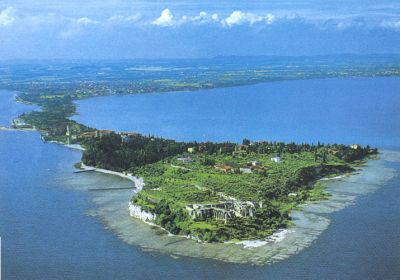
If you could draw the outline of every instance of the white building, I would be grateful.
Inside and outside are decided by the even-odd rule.
[[[272,156],[271,161],[278,163],[282,162],[282,159],[280,157],[276,156],[277,157],[273,157]]]
[[[185,158],[180,157],[178,158],[177,159],[177,160],[185,163],[192,162],[193,161],[191,157],[183,157]]]
[[[251,168],[240,168],[240,172],[246,174],[252,173],[252,172]]]

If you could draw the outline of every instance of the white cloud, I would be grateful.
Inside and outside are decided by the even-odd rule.
[[[86,25],[84,26],[90,25],[99,24],[99,22],[95,20],[93,20],[87,17],[83,17],[76,19],[76,21],[75,22],[80,25]]]
[[[113,16],[107,19],[107,23],[114,24],[129,24],[138,22],[141,18],[141,14],[137,13],[131,16],[125,16],[119,15]]]
[[[269,13],[269,14],[266,15],[265,18],[264,18],[267,24],[272,24],[275,19],[275,16]]]
[[[62,26],[60,31],[59,36],[64,39],[68,39],[82,34],[93,26],[97,26],[101,23],[99,21],[91,19],[87,17],[82,17],[80,18],[65,18],[65,22]]]
[[[29,26],[31,30],[53,30],[64,35],[62,37],[70,37],[81,34],[88,30],[92,32],[108,32],[112,29],[117,29],[123,27],[138,27],[142,28],[153,25],[172,28],[179,27],[204,25],[205,29],[224,27],[233,27],[243,25],[256,27],[273,24],[306,24],[324,30],[342,30],[354,28],[364,28],[366,29],[381,28],[389,29],[393,31],[400,31],[400,18],[395,15],[378,15],[374,14],[368,15],[350,14],[352,15],[343,14],[337,15],[327,14],[315,15],[304,11],[297,13],[275,10],[271,13],[249,12],[238,10],[224,14],[220,14],[209,12],[202,10],[194,14],[176,14],[167,8],[161,11],[160,17],[155,18],[149,17],[145,14],[127,14],[123,12],[109,17],[92,18],[91,15],[82,13],[80,17],[72,17],[57,13],[38,13],[32,14],[19,12],[11,6],[0,11],[0,27],[19,25],[23,27]]]
[[[212,20],[217,21],[219,21],[219,17],[218,14],[214,13],[216,14],[214,14],[211,16]]]
[[[225,26],[229,26],[245,24],[246,23],[251,25],[258,22],[265,22],[266,24],[270,24],[275,20],[275,16],[271,14],[268,14],[264,16],[257,15],[252,13],[248,13],[240,11],[234,11],[225,19],[220,22]]]
[[[178,25],[187,23],[202,24],[214,22],[219,22],[219,19],[218,14],[217,14],[210,15],[204,11],[202,11],[196,16],[182,16],[181,19],[175,24]]]
[[[173,19],[174,17],[169,9],[164,9],[161,13],[160,17],[156,19],[152,22],[152,24],[160,26],[172,26],[174,23]]]
[[[400,30],[400,20],[394,20],[388,21],[390,20],[385,20],[381,22],[381,25],[382,27],[391,29]]]
[[[0,26],[7,26],[12,24],[15,20],[14,16],[13,15],[15,11],[15,9],[11,7],[8,7],[1,11],[0,12]]]

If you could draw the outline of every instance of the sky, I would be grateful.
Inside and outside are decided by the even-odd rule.
[[[0,60],[15,59],[121,59],[144,58],[193,58],[236,55],[276,55],[295,56],[351,53],[352,54],[367,54],[400,53],[400,0],[299,0],[229,1],[225,0],[181,1],[85,0],[0,0]]]

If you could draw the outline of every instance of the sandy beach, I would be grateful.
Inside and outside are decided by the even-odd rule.
[[[86,170],[93,170],[93,171],[111,175],[122,177],[122,178],[127,179],[133,182],[138,192],[143,189],[144,184],[144,180],[141,178],[136,177],[131,174],[125,174],[125,173],[108,170],[94,167],[85,165],[84,163],[81,163],[81,169]]]

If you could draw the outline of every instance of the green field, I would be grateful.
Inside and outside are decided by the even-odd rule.
[[[290,223],[289,212],[301,203],[308,200],[313,201],[329,197],[317,179],[322,177],[335,175],[353,171],[352,167],[347,162],[332,154],[328,153],[326,147],[320,147],[314,151],[286,152],[280,154],[281,159],[279,163],[270,160],[276,153],[263,153],[244,151],[230,153],[216,153],[211,155],[206,153],[185,153],[175,156],[166,158],[158,162],[135,168],[131,170],[135,175],[145,178],[145,188],[131,199],[133,203],[140,206],[145,211],[156,214],[155,222],[175,234],[191,235],[204,241],[213,242],[219,241],[262,238],[266,237],[279,228],[287,227]],[[212,218],[200,219],[193,219],[187,214],[186,206],[190,204],[209,204],[232,200],[252,202],[255,206],[255,217],[233,217],[226,222]],[[221,165],[233,168],[227,172],[217,169]],[[257,161],[259,166],[253,167],[250,174],[250,161]],[[190,158],[191,162],[183,162],[178,158]],[[246,173],[240,172],[246,169]],[[325,157],[317,156],[321,154]]]

